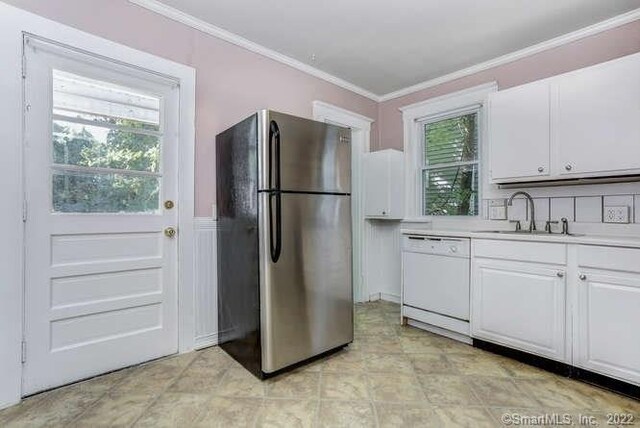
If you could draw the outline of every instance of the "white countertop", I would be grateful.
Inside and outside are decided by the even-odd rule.
[[[555,234],[534,234],[520,233],[516,234],[502,233],[495,233],[479,231],[473,231],[438,229],[436,230],[403,228],[400,233],[409,235],[447,237],[484,239],[519,241],[549,242],[569,244],[574,244],[597,245],[623,247],[640,248],[640,237],[634,236],[592,235],[576,235],[578,236]]]

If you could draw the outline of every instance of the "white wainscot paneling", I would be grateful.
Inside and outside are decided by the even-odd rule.
[[[217,229],[217,222],[210,218],[194,218],[195,275],[195,348],[199,349],[218,344],[217,285],[217,241],[216,237]]]
[[[367,285],[371,300],[380,299],[400,303],[400,289],[401,267],[399,222],[379,221],[374,220],[368,222],[368,233],[365,265]]]

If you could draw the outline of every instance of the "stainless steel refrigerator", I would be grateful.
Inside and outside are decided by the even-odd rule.
[[[353,340],[352,256],[351,231],[351,163],[350,130],[264,109],[216,136],[217,211],[218,219],[217,244],[218,304],[219,339],[223,349],[255,375],[262,378],[344,346]]]

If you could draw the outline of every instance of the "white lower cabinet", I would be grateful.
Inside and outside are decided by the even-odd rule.
[[[581,246],[580,251],[580,262],[578,278],[576,278],[576,299],[574,325],[574,365],[579,367],[634,383],[640,385],[640,271],[640,250]],[[636,272],[621,272],[587,266],[596,264],[604,265],[619,264],[629,265],[618,267]]]
[[[539,243],[473,239],[472,244],[471,304],[471,337],[539,355],[640,386],[640,249],[588,245]]]
[[[536,354],[559,361],[566,361],[565,344],[565,296],[566,292],[564,267],[547,264],[527,263],[518,261],[474,258],[472,266],[472,304],[471,327],[473,337]]]

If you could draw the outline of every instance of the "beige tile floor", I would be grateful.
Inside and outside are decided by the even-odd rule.
[[[247,426],[294,427],[486,427],[502,426],[501,419],[504,414],[528,416],[551,415],[594,416],[601,426],[606,426],[606,413],[633,413],[639,426],[640,402],[582,383],[570,380],[410,327],[399,326],[399,306],[384,302],[375,302],[356,306],[356,340],[346,350],[279,377],[263,382],[257,380],[216,347],[123,370],[25,399],[21,404],[0,412],[0,427],[41,426],[148,426],[153,427],[176,426],[187,427],[198,426],[243,427]]]

